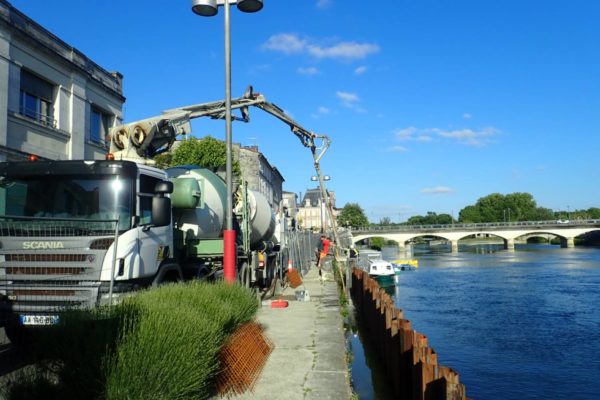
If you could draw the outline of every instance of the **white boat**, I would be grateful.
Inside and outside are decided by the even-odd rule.
[[[388,276],[392,277],[396,274],[393,266],[390,262],[380,259],[382,260],[373,260],[369,262],[369,268],[368,272],[370,276],[375,277],[384,277]]]
[[[372,277],[393,276],[395,275],[393,264],[389,262],[382,259],[381,252],[374,250],[364,250],[359,253],[358,265]]]

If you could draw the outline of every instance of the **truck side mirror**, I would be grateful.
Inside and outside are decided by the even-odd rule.
[[[151,226],[156,227],[168,226],[171,222],[171,200],[169,197],[165,197],[166,194],[171,194],[173,191],[173,183],[170,181],[160,181],[155,184],[154,193],[152,200],[152,219]]]
[[[171,199],[167,197],[155,196],[152,200],[152,225],[156,227],[168,226],[171,222]]]

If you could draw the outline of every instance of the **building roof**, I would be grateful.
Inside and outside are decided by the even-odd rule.
[[[302,200],[301,207],[304,207],[308,199],[310,206],[315,207],[319,206],[321,195],[320,189],[318,187],[314,189],[308,189],[304,195],[303,199]]]

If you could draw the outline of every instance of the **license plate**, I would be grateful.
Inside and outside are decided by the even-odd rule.
[[[59,321],[59,315],[20,315],[21,325],[56,325]]]

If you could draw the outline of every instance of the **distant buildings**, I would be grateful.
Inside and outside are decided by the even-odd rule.
[[[297,218],[300,226],[306,229],[319,230],[323,229],[326,230],[332,228],[332,223],[326,208],[326,204],[322,200],[321,192],[319,188],[307,190],[301,202],[298,207],[298,216]],[[329,198],[333,209],[335,210],[335,192],[328,190]]]
[[[107,149],[105,138],[109,128],[122,122],[122,110],[125,99],[122,92],[122,75],[117,72],[108,72],[75,48],[67,44],[15,8],[8,1],[0,0],[0,161],[22,159],[32,153],[47,159],[103,159]]]

